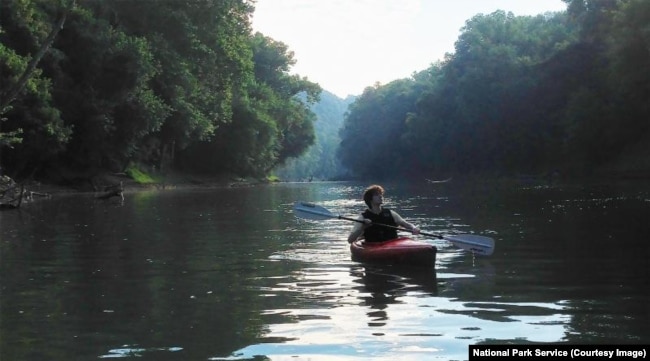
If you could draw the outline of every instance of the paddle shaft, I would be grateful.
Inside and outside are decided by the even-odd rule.
[[[413,232],[409,230],[401,227],[389,225],[381,223],[373,223],[375,222],[368,224],[371,225],[376,225],[401,231],[408,232]],[[335,218],[339,219],[352,221],[365,224],[367,222],[357,219],[345,217],[338,215],[339,216],[334,215]],[[440,235],[427,233],[423,232],[420,232],[417,234],[421,235],[443,239],[444,237]]]
[[[336,218],[336,219],[352,221],[364,224],[366,224],[366,222],[362,220],[346,217],[339,215],[332,214],[331,212],[324,208],[311,203],[299,202],[295,204],[302,207],[296,207],[296,211],[306,213],[320,217],[331,218]],[[372,224],[407,232],[411,232],[410,230],[400,227],[379,223],[370,223]],[[433,237],[440,239],[444,239],[444,236],[436,234],[432,234],[423,232],[419,232],[418,234],[426,236]]]

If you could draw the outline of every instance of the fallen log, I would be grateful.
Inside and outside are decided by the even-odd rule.
[[[95,198],[98,199],[105,200],[109,199],[113,197],[119,197],[123,200],[124,200],[123,191],[123,184],[121,181],[119,185],[114,185],[105,187],[103,193],[102,193],[95,195]]]

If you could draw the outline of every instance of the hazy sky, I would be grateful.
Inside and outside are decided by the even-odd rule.
[[[561,11],[566,9],[565,3],[560,0],[257,0],[253,20],[253,29],[287,45],[295,54],[296,63],[291,72],[307,77],[310,81],[318,83],[325,89],[341,97],[361,94],[364,88],[377,82],[385,84],[393,80],[409,77],[413,72],[422,70],[443,57],[445,53],[454,51],[454,43],[466,21],[479,13],[488,14],[498,10],[510,11],[517,15],[534,15],[550,11]]]

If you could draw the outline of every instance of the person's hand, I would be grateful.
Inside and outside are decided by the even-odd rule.
[[[420,233],[420,229],[416,227],[415,227],[411,229],[412,234],[417,235]]]
[[[363,227],[364,225],[364,229],[365,228],[369,227],[372,223],[373,222],[369,219],[365,219],[363,220],[364,224]]]

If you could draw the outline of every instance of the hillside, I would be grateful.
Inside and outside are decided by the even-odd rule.
[[[340,142],[339,131],[342,125],[345,113],[349,105],[356,99],[351,96],[343,99],[325,90],[321,94],[320,101],[311,107],[317,118],[314,124],[316,136],[316,141],[303,155],[298,158],[289,159],[285,164],[275,169],[274,174],[283,180],[289,181],[316,180],[327,180],[337,178],[344,172],[336,156],[336,151]]]

